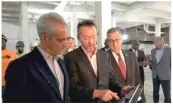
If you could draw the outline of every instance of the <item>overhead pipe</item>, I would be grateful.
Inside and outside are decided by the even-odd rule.
[[[146,33],[151,34],[156,34],[156,32],[154,31],[149,31],[148,29],[148,25],[144,24],[143,26],[145,26],[143,28]],[[167,32],[161,32],[161,34],[165,34]]]

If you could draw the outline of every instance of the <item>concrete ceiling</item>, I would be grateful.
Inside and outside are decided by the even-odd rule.
[[[156,24],[156,20],[158,19],[162,20],[162,23],[169,23],[171,20],[171,1],[113,1],[112,4],[112,17],[116,19],[118,28],[119,27],[126,28],[141,24]],[[56,10],[58,12],[62,12],[65,17],[68,21],[68,17],[71,16],[72,12],[75,11],[78,13],[78,18],[81,19],[89,18],[93,19],[95,16],[94,9],[95,11],[95,2],[91,2],[77,1],[76,2],[72,1],[69,2],[65,1],[41,1],[33,2],[29,1],[28,4],[28,17],[32,22],[37,20],[40,15],[44,13],[49,12]],[[3,0],[2,5],[2,19],[3,21],[14,22],[19,23],[20,15],[20,10],[21,2],[4,2]]]

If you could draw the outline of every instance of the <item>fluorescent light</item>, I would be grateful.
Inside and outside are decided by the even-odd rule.
[[[122,37],[123,40],[127,40],[128,39],[128,35],[126,34],[125,33]]]

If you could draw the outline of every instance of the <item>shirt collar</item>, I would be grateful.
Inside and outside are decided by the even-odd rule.
[[[138,50],[134,50],[133,48],[131,48],[133,52],[136,52]]]
[[[87,52],[81,44],[81,47],[85,54],[88,56]],[[97,51],[97,49],[96,47],[93,55],[96,55]]]
[[[41,48],[38,46],[37,47],[40,52],[45,58],[53,60],[54,58],[53,56],[50,55]],[[57,60],[58,58],[58,56],[55,57]]]
[[[121,49],[119,54],[122,55],[123,55],[123,53]],[[116,55],[118,54],[114,52],[111,53],[114,53]]]

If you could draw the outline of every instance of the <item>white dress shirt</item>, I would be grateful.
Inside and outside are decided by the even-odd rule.
[[[120,53],[121,58],[123,61],[125,65],[125,69],[126,67],[126,65],[124,56],[121,50]],[[113,55],[118,65],[119,65],[118,61],[118,57],[116,53],[114,52],[112,52]]]
[[[93,56],[91,57],[88,55],[86,50],[81,46],[81,48],[82,48],[84,52],[87,56],[93,68],[96,75],[97,77],[97,63],[96,52],[98,51],[95,51]]]
[[[49,67],[57,80],[57,84],[60,86],[58,86],[61,94],[62,99],[63,99],[64,93],[64,75],[62,71],[58,62],[58,58],[54,57],[54,58],[46,53],[45,51],[38,46],[37,47],[38,49],[46,61]]]
[[[133,50],[135,49],[131,48],[134,53],[135,53],[136,57],[138,57],[138,50]]]

